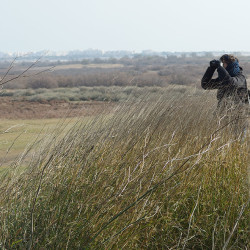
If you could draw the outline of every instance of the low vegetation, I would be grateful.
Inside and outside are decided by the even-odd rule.
[[[108,114],[99,115],[84,121],[78,120],[72,128],[61,138],[59,129],[41,142],[25,170],[20,174],[19,168],[32,147],[27,149],[18,160],[12,163],[10,170],[0,177],[0,247],[4,249],[62,249],[66,248],[71,249],[182,249],[248,249],[249,243],[247,228],[249,224],[249,189],[247,177],[248,137],[243,136],[242,129],[236,129],[244,121],[243,117],[226,116],[218,120],[214,113],[216,102],[210,95],[188,94],[175,93],[166,91],[163,95],[145,94],[136,100],[122,102],[119,107]]]
[[[170,93],[174,95],[177,93],[181,93],[189,95],[197,95],[202,94],[203,91],[196,89],[192,87],[184,86],[172,85],[167,87],[138,87],[134,86],[122,87],[115,86],[111,87],[88,87],[62,88],[48,89],[44,88],[36,89],[29,89],[5,90],[0,93],[0,97],[11,97],[12,100],[27,100],[32,102],[36,101],[40,102],[44,100],[50,101],[53,100],[62,100],[70,102],[79,101],[93,101],[116,102],[123,102],[129,99],[134,101],[146,94],[157,96],[165,96],[166,93]]]

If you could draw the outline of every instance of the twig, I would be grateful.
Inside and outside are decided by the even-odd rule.
[[[5,130],[6,131],[0,132],[0,134],[8,133],[12,128],[24,126],[24,124],[16,124],[18,125],[14,125]]]
[[[9,148],[7,150],[2,162],[0,164],[0,168],[2,166],[5,161],[8,154],[14,145],[15,143],[18,139],[25,131],[22,131],[13,141]]]
[[[19,74],[16,76],[8,80],[4,81],[3,81],[5,77],[6,77],[13,66],[13,64],[16,59],[16,58],[14,59],[5,75],[0,81],[0,86],[2,86],[7,83],[11,81],[15,80],[21,77],[28,77],[37,75],[45,72],[50,71],[54,68],[56,67],[54,66],[53,66],[49,68],[34,74],[29,75],[25,75],[26,71],[27,72],[39,62],[43,56],[40,57],[33,63],[27,68]]]
[[[31,236],[29,246],[28,250],[29,249],[31,249],[33,244],[34,225],[34,212],[36,203],[38,196],[39,193],[41,188],[43,176],[46,168],[52,160],[54,156],[53,154],[52,154],[47,162],[44,166],[42,170],[40,179],[39,183],[35,196],[34,201],[32,206],[31,215]]]
[[[243,213],[249,202],[249,198],[248,201],[244,204],[243,204],[240,212],[238,217],[232,230],[227,240],[222,249],[222,250],[226,250],[231,238],[232,237],[234,232],[237,227],[240,220],[243,214]]]
[[[13,61],[11,63],[7,71],[3,77],[0,81],[0,84],[3,80],[4,82],[4,80],[12,68],[13,68],[13,64],[14,64],[17,58],[16,56]]]
[[[183,248],[181,249],[185,249],[186,244],[189,239],[188,240],[189,236],[190,230],[192,222],[192,221],[194,214],[195,211],[198,205],[199,198],[201,187],[200,185],[198,192],[198,195],[195,206],[190,217],[189,221],[189,225],[186,239],[184,242]]]
[[[38,75],[42,73],[50,71],[57,66],[51,66],[51,67],[42,71],[40,71],[36,73],[28,75],[24,75],[21,77],[29,77]]]
[[[212,250],[216,249],[215,248],[215,232],[217,224],[219,217],[220,216],[218,216],[215,223],[214,228],[212,235]]]

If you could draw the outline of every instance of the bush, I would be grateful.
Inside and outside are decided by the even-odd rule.
[[[9,97],[14,95],[14,92],[10,91],[0,91],[0,96],[5,97]]]

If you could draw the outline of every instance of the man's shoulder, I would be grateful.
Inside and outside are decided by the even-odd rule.
[[[243,68],[241,66],[240,68],[240,72],[237,74],[239,75],[245,78],[246,78],[243,72]]]
[[[235,77],[235,78],[239,78],[243,80],[246,80],[246,77],[243,72],[242,67],[241,70]]]

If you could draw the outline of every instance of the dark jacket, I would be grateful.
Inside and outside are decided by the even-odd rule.
[[[221,66],[217,67],[218,76],[216,79],[212,79],[214,73],[216,69],[214,68],[208,67],[201,81],[201,85],[203,89],[218,89],[217,93],[218,105],[219,107],[223,100],[225,101],[229,100],[234,101],[232,102],[236,104],[243,103],[248,103],[248,99],[247,84],[246,79],[242,72],[242,68],[239,69],[241,69],[240,73],[233,77],[230,76],[226,69]]]

